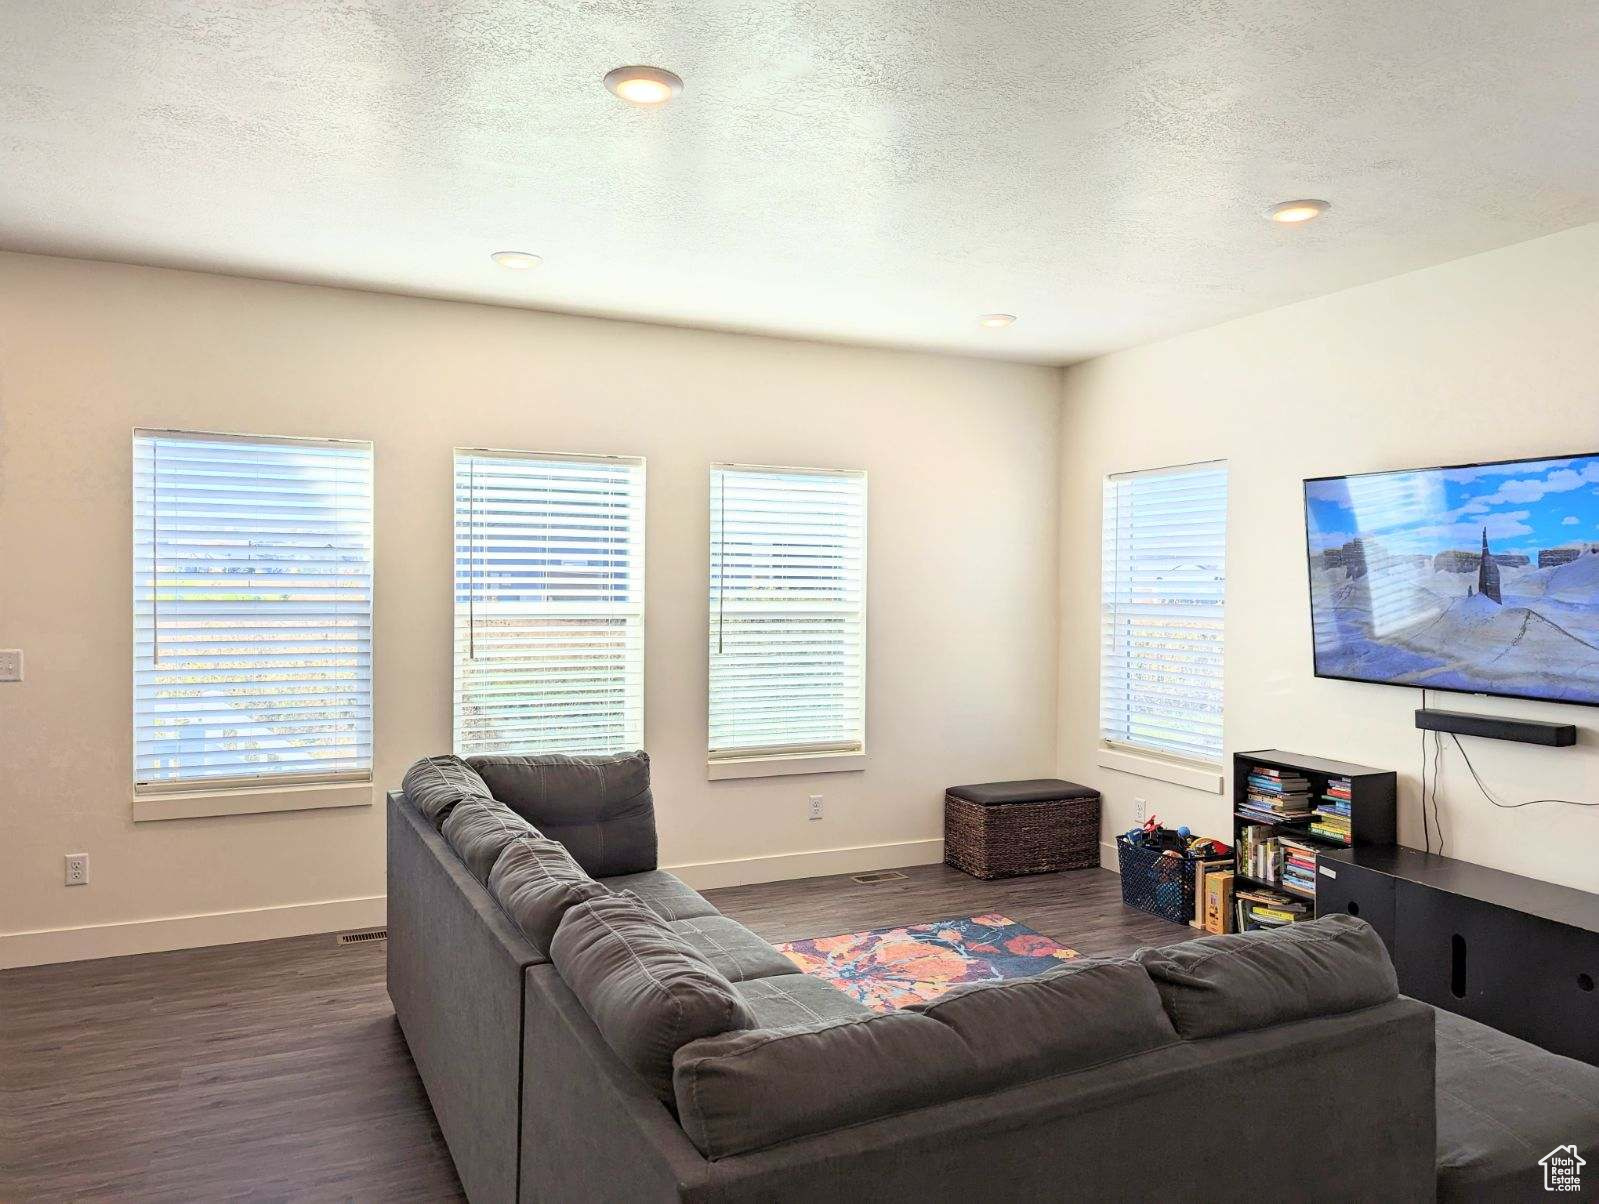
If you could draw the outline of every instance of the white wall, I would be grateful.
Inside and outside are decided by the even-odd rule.
[[[1301,483],[1302,477],[1595,450],[1599,443],[1599,225],[1591,225],[1091,361],[1066,371],[1061,439],[1061,671],[1059,763],[1063,776],[1099,784],[1106,793],[1104,839],[1132,825],[1134,797],[1144,796],[1166,822],[1226,836],[1230,810],[1222,797],[1097,767],[1099,490],[1106,473],[1219,458],[1231,461],[1225,725],[1227,751],[1272,746],[1390,768],[1401,774],[1400,842],[1421,848],[1420,735],[1412,725],[1418,690],[1315,679],[1312,674]],[[1439,800],[1448,855],[1588,890],[1599,889],[1599,810],[1544,805],[1500,812],[1481,797],[1450,745]],[[1586,708],[1439,694],[1436,706],[1579,724],[1578,747],[1552,750],[1477,739],[1466,744],[1485,780],[1509,802],[1553,795],[1599,801],[1599,713]]]
[[[653,757],[663,863],[698,865],[684,876],[708,884],[938,860],[944,785],[1047,772],[1055,753],[1056,458],[1059,373],[1052,369],[693,331],[30,256],[0,255],[0,646],[26,650],[26,682],[0,685],[0,965],[379,923],[384,886],[382,807],[134,824],[130,810],[130,428],[152,426],[372,439],[376,445],[376,781],[392,788],[412,759],[450,747],[452,445],[646,455],[648,463],[647,745]],[[864,773],[709,783],[705,776],[707,465],[714,460],[867,468],[870,473],[869,767]],[[90,853],[92,884],[64,888],[62,856]],[[825,794],[826,820],[805,821],[809,792]]]

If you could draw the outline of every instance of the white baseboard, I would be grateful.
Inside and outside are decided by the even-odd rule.
[[[849,873],[942,862],[944,854],[943,839],[927,839],[855,847],[664,866],[696,890]]]
[[[7,934],[0,934],[0,969],[6,969],[227,944],[381,926],[387,917],[383,895],[361,898]],[[927,839],[854,847],[665,866],[694,888],[703,889],[937,863],[943,861],[943,839]]]
[[[1119,858],[1116,844],[1112,842],[1100,842],[1100,861],[1102,868],[1119,874]]]
[[[58,929],[0,934],[0,969],[5,969],[245,942],[381,926],[387,921],[385,896],[368,897]]]

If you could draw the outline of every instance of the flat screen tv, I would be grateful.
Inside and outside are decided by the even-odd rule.
[[[1599,453],[1313,479],[1304,481],[1316,676],[1599,706]]]

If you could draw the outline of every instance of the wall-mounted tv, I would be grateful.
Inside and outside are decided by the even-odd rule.
[[[1423,688],[1599,705],[1599,453],[1313,479],[1304,481],[1316,676]]]

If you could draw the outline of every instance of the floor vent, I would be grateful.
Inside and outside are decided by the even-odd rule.
[[[907,875],[898,871],[889,870],[860,874],[851,876],[854,882],[870,885],[893,881],[907,880]]]
[[[342,946],[387,940],[388,934],[386,928],[366,931],[339,934],[336,939],[336,944]]]

